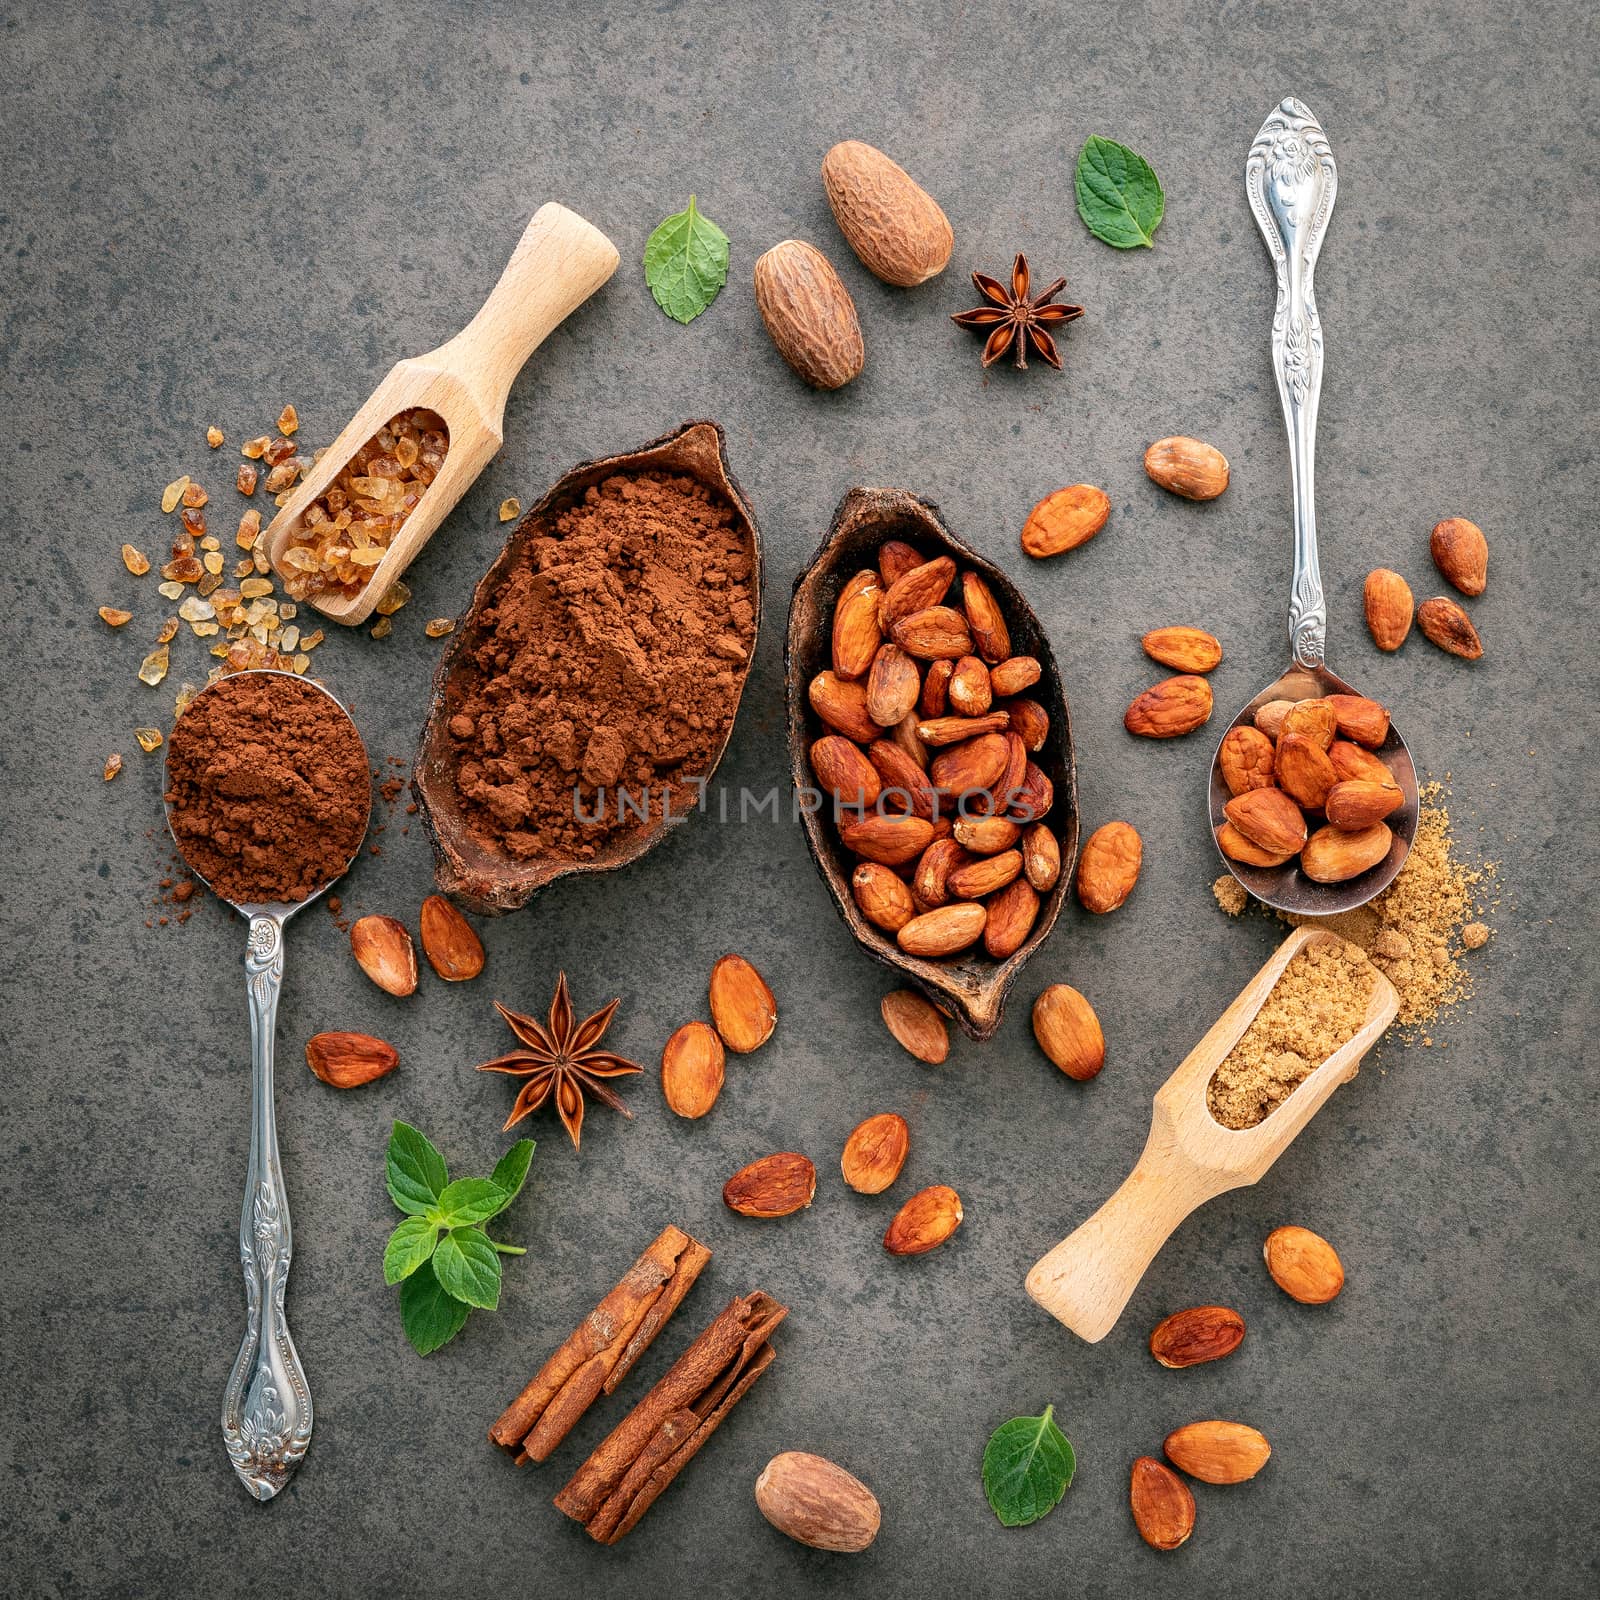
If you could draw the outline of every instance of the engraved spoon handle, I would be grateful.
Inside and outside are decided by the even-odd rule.
[[[252,1038],[252,1117],[249,1171],[238,1240],[248,1306],[246,1331],[225,1392],[222,1413],[223,1438],[237,1475],[257,1500],[269,1500],[283,1487],[305,1455],[313,1427],[312,1403],[306,1379],[285,1319],[284,1298],[292,1251],[291,1226],[281,1170],[274,1114],[273,1059],[276,1010],[282,983],[284,931],[282,918],[265,913],[251,914],[246,958]]]
[[[1272,359],[1289,439],[1295,541],[1293,578],[1289,619],[1291,651],[1298,666],[1321,666],[1325,653],[1326,605],[1320,576],[1314,510],[1314,448],[1323,363],[1323,336],[1313,288],[1313,273],[1337,193],[1337,170],[1325,133],[1310,108],[1291,96],[1274,108],[1256,136],[1246,164],[1246,187],[1251,207],[1276,269],[1277,295],[1272,331]]]

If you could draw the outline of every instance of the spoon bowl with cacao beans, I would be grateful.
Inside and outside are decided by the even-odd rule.
[[[1277,295],[1272,334],[1273,365],[1289,439],[1294,533],[1294,568],[1289,617],[1291,665],[1250,699],[1223,734],[1212,765],[1209,796],[1212,831],[1227,868],[1255,898],[1280,911],[1313,916],[1335,915],[1366,903],[1391,883],[1406,859],[1417,825],[1418,783],[1411,753],[1385,707],[1330,671],[1325,665],[1326,603],[1320,575],[1314,509],[1314,447],[1324,345],[1311,279],[1336,195],[1337,170],[1325,133],[1306,105],[1288,97],[1268,116],[1252,146],[1246,168],[1246,193],[1276,269]]]

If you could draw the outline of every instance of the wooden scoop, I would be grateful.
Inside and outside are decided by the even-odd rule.
[[[1034,1265],[1026,1280],[1027,1291],[1045,1309],[1086,1341],[1096,1342],[1109,1332],[1161,1246],[1196,1207],[1223,1192],[1256,1183],[1340,1084],[1354,1076],[1361,1059],[1398,1013],[1398,995],[1380,972],[1361,1029],[1294,1089],[1287,1099],[1254,1128],[1233,1131],[1216,1122],[1207,1105],[1207,1087],[1216,1070],[1254,1018],[1289,961],[1309,944],[1341,942],[1328,931],[1307,925],[1293,932],[1155,1095],[1151,1130],[1137,1166],[1111,1198],[1087,1221]]]
[[[392,583],[400,577],[502,444],[504,411],[511,383],[530,355],[554,328],[610,278],[619,262],[618,251],[604,234],[567,208],[548,202],[535,213],[497,284],[468,327],[430,354],[399,360],[276,514],[265,535],[265,552],[281,578],[283,553],[311,502],[326,491],[355,452],[399,413],[422,406],[442,416],[449,434],[443,465],[362,589],[352,596],[329,590],[306,601],[334,621],[354,626],[365,620]]]

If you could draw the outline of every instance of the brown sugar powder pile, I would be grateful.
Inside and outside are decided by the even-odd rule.
[[[1259,1012],[1212,1077],[1207,1098],[1212,1115],[1227,1128],[1242,1129],[1255,1126],[1287,1099],[1298,1085],[1361,1029],[1377,975],[1365,949],[1344,941],[1307,946],[1288,963]]]
[[[556,517],[486,605],[447,689],[456,783],[467,823],[479,841],[516,859],[553,856],[587,860],[619,834],[654,825],[667,808],[680,815],[699,801],[692,779],[705,774],[733,718],[756,630],[754,556],[729,504],[690,478],[646,473],[608,477]]]
[[[1489,939],[1489,928],[1475,918],[1477,893],[1493,869],[1468,867],[1455,854],[1449,815],[1442,805],[1440,786],[1434,783],[1423,788],[1416,835],[1405,863],[1392,885],[1366,905],[1331,918],[1287,917],[1292,924],[1322,926],[1363,949],[1398,991],[1400,1002],[1398,1020],[1402,1027],[1419,1027],[1471,993],[1471,979],[1460,958],[1463,951],[1481,948]],[[1230,875],[1212,886],[1220,906],[1232,916],[1244,910],[1249,897]]]
[[[185,863],[225,899],[238,903],[294,903],[335,879],[358,849],[368,821],[371,782],[364,747],[348,715],[321,689],[281,673],[245,672],[223,678],[196,697],[176,722],[168,744],[166,797],[172,829]]]

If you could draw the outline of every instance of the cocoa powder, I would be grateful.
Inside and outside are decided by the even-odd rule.
[[[360,846],[370,810],[370,780],[364,747],[350,719],[330,697],[315,686],[278,672],[244,672],[224,677],[196,697],[175,724],[168,744],[166,797],[172,830],[186,864],[223,898],[238,903],[294,903],[335,880]]]
[[[733,718],[756,627],[753,555],[728,503],[688,477],[645,473],[608,477],[552,519],[482,611],[447,686],[448,730],[463,818],[479,842],[521,861],[537,857],[591,858],[615,838],[693,808],[699,795],[691,780],[707,772]]]

